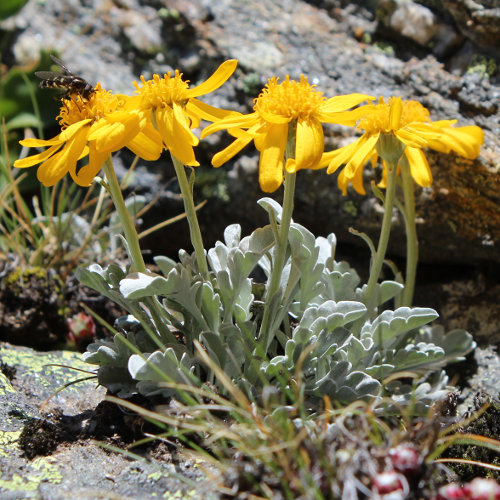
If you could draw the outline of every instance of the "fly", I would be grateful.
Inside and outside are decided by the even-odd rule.
[[[91,96],[94,91],[94,87],[81,77],[75,75],[56,57],[51,55],[52,60],[62,68],[64,72],[60,73],[48,71],[38,71],[34,74],[43,81],[40,82],[40,87],[44,89],[50,89],[57,88],[65,91],[60,96],[61,99],[71,99],[71,96],[76,94],[82,98],[87,99]]]

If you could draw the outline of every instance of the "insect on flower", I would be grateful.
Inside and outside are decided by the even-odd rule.
[[[62,68],[64,72],[60,73],[48,71],[39,71],[35,72],[36,76],[41,79],[40,86],[42,89],[51,88],[57,88],[65,91],[58,97],[61,99],[71,99],[71,95],[77,95],[84,99],[88,99],[94,91],[94,87],[83,78],[73,74],[58,58],[53,55],[51,55],[52,60]]]

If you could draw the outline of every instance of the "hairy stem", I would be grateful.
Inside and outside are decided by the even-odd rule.
[[[185,168],[184,166],[175,156],[171,155],[177,177],[183,198],[184,206],[189,225],[191,242],[195,251],[197,262],[201,274],[206,280],[208,277],[208,266],[202,237],[196,213],[193,196],[193,192],[186,175]]]
[[[103,168],[106,176],[107,186],[121,222],[127,244],[127,248],[130,260],[136,271],[141,272],[147,271],[141,252],[138,235],[132,218],[126,206],[120,186],[113,167],[111,157],[109,157],[104,164]]]
[[[402,306],[412,307],[413,298],[416,276],[416,272],[418,261],[418,251],[419,253],[415,214],[415,209],[414,186],[408,162],[404,156],[400,163],[404,201],[404,208],[405,212],[404,217],[407,242],[407,256],[406,267],[405,286],[402,297]]]

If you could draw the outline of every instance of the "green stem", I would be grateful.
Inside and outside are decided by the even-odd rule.
[[[278,238],[276,242],[275,252],[269,284],[266,294],[263,317],[259,334],[259,339],[257,351],[260,356],[264,356],[273,338],[269,327],[272,299],[278,291],[285,262],[288,245],[288,237],[294,205],[294,197],[296,177],[296,173],[289,173],[285,171],[283,207],[279,229]],[[290,132],[287,144],[286,154],[286,158],[294,158],[294,149],[295,145],[294,136]]]
[[[133,266],[137,272],[146,272],[146,267],[142,255],[139,243],[139,239],[131,216],[125,204],[121,189],[113,167],[111,157],[109,157],[104,164],[103,168],[106,176],[107,184],[109,191],[121,222],[127,244],[127,248],[130,260]]]
[[[131,216],[125,204],[120,186],[113,167],[111,157],[109,157],[104,164],[103,168],[106,176],[107,186],[122,225],[127,245],[127,249],[130,261],[137,272],[146,272],[147,270],[142,255],[137,232]],[[158,333],[162,332],[166,339],[174,345],[177,343],[174,336],[170,332],[168,328],[164,325],[161,305],[155,297],[146,297],[143,302],[148,308]],[[162,350],[166,349],[161,340],[154,336],[154,334],[150,334],[153,340]]]
[[[284,181],[284,192],[283,207],[280,226],[279,237],[277,242],[275,258],[270,280],[270,284],[267,293],[267,299],[271,298],[278,290],[285,261],[288,244],[288,236],[294,205],[294,195],[296,178],[296,174],[286,173]]]
[[[375,301],[374,293],[380,274],[385,257],[388,244],[391,226],[392,215],[395,197],[395,191],[397,171],[397,163],[392,163],[386,162],[388,171],[384,209],[384,213],[378,245],[376,253],[370,270],[370,274],[365,295],[365,304],[370,315]]]
[[[419,249],[418,244],[415,215],[415,209],[414,186],[408,162],[404,156],[400,163],[402,183],[404,199],[404,208],[405,212],[404,217],[407,242],[407,257],[406,268],[405,287],[402,296],[402,306],[411,307],[413,300]]]
[[[185,210],[189,225],[191,242],[194,248],[199,270],[204,279],[208,279],[208,267],[201,232],[198,221],[195,208],[192,189],[187,178],[184,165],[175,156],[171,155],[183,199]]]

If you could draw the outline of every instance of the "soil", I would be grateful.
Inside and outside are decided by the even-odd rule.
[[[55,270],[47,270],[40,268],[22,268],[5,261],[0,261],[0,268],[3,268],[0,277],[0,341],[8,342],[41,350],[55,349],[70,346],[69,332],[66,319],[84,311],[83,303],[112,326],[116,318],[125,315],[125,311],[109,300],[90,288],[80,285],[75,277],[71,274],[64,283]],[[90,337],[78,343],[77,348],[82,351],[94,339]],[[97,336],[102,337],[108,333],[106,329],[97,327]]]

